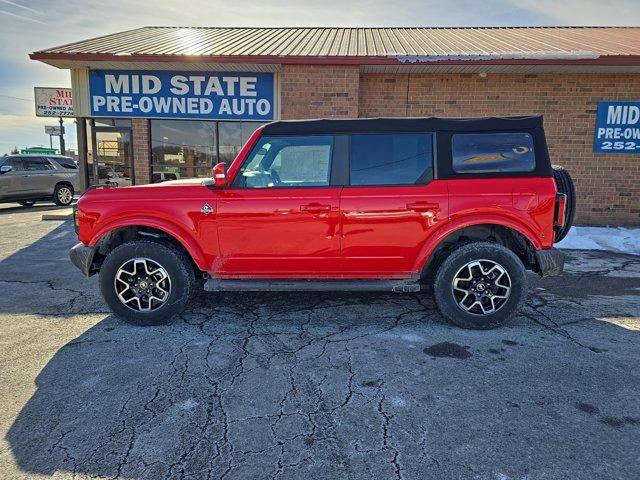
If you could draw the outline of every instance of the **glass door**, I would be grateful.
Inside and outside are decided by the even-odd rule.
[[[93,161],[88,170],[90,185],[115,187],[128,186],[132,185],[133,179],[131,129],[124,127],[93,127],[92,132],[92,153]]]

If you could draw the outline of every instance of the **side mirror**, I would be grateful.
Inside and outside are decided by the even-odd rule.
[[[227,186],[226,163],[222,162],[215,165],[212,170],[212,175],[213,181],[215,186],[221,188]]]
[[[10,165],[3,165],[1,166],[0,167],[0,174],[4,174],[12,170],[12,166]]]

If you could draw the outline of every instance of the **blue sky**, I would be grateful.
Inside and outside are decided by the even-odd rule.
[[[33,86],[70,86],[69,73],[28,59],[28,54],[33,51],[117,31],[149,25],[214,26],[482,26],[551,25],[640,25],[640,0],[479,0],[409,0],[405,1],[371,0],[348,1],[344,0],[274,0],[250,1],[192,0],[170,1],[148,0],[114,0],[99,2],[80,0],[0,0],[0,155],[7,152],[14,146],[48,145],[49,139],[44,133],[44,125],[54,122],[34,117]],[[73,149],[76,145],[75,128],[67,121],[68,143]]]

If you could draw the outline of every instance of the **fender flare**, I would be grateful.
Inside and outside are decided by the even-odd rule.
[[[96,246],[108,233],[118,229],[126,227],[143,226],[157,229],[162,231],[180,243],[185,249],[200,270],[207,271],[209,267],[204,253],[199,245],[187,229],[178,224],[155,217],[149,216],[136,216],[134,217],[127,217],[118,219],[101,226],[93,235],[88,245],[91,246]]]
[[[445,223],[438,227],[436,231],[431,233],[424,243],[418,256],[413,270],[416,272],[422,272],[434,253],[446,237],[455,232],[468,227],[479,225],[497,225],[505,227],[515,231],[522,235],[537,250],[541,249],[542,245],[532,228],[524,223],[497,215],[484,215],[471,214],[467,215]]]

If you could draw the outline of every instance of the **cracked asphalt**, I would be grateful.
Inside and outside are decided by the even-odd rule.
[[[376,294],[242,293],[209,294],[170,326],[133,328],[109,314],[98,293],[97,278],[84,279],[67,260],[67,249],[76,241],[70,222],[40,222],[43,207],[26,210],[3,204],[0,215],[0,478],[246,479],[631,479],[640,477],[640,257],[597,252],[570,252],[566,275],[549,280],[531,276],[531,293],[523,312],[510,326],[492,331],[467,331],[448,326],[436,311],[429,294]]]

